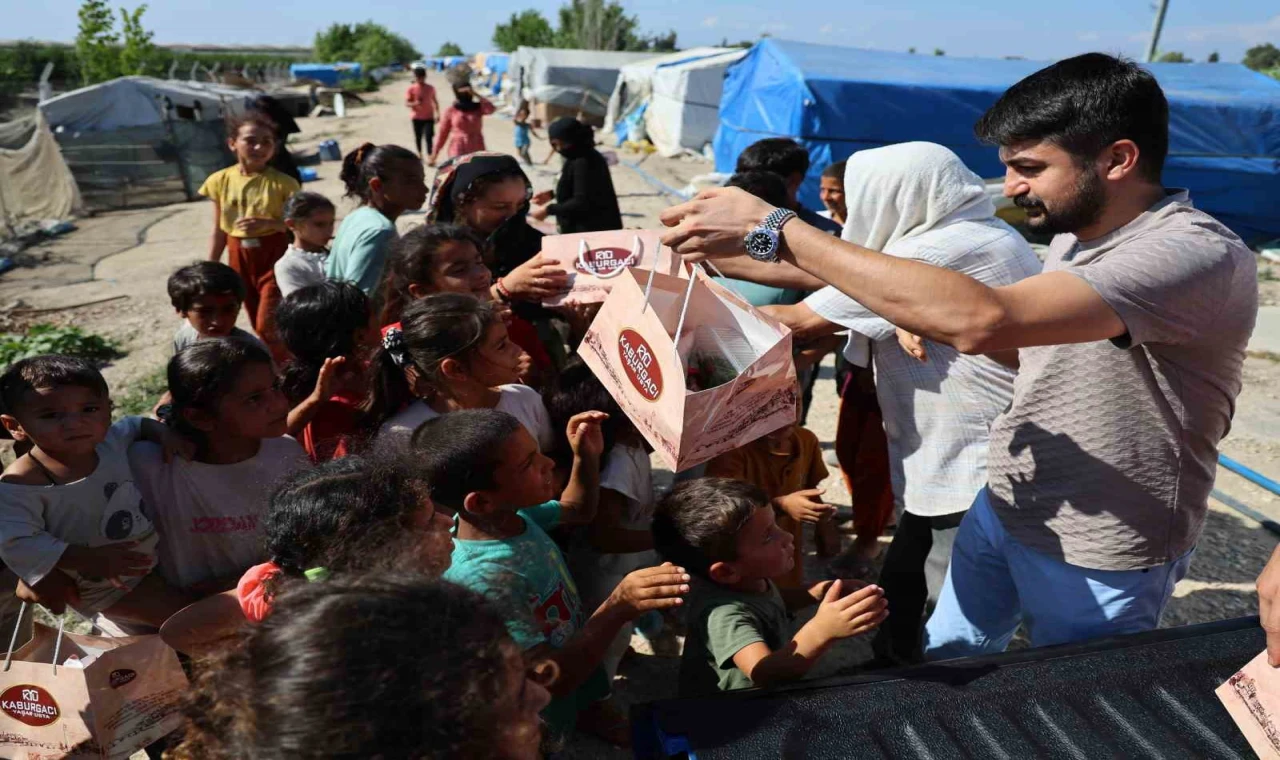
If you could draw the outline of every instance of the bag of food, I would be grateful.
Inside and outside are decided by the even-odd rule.
[[[796,422],[798,398],[791,332],[784,325],[760,312],[736,294],[712,280],[697,266],[684,278],[630,267],[616,277],[601,309],[584,337],[579,353],[635,425],[674,472],[682,471]]]
[[[569,289],[552,299],[544,301],[544,306],[552,307],[566,305],[602,303],[608,295],[616,278],[628,269],[656,270],[669,275],[683,275],[687,277],[677,255],[660,242],[660,231],[624,230],[549,236],[543,238],[542,256],[545,261],[555,263],[569,274]]]

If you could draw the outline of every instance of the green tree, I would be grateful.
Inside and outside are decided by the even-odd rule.
[[[120,69],[123,75],[145,74],[148,64],[154,57],[155,47],[152,42],[153,34],[142,26],[142,17],[148,6],[144,3],[130,13],[123,6],[120,10],[123,38],[123,46],[120,51]]]
[[[556,47],[612,51],[645,49],[645,41],[636,35],[638,23],[634,16],[628,16],[621,5],[611,0],[572,0],[567,4],[562,6],[559,11],[560,23],[556,33]]]
[[[907,52],[910,54],[916,54],[917,50],[915,47],[909,47]]]
[[[1242,63],[1247,67],[1256,71],[1262,71],[1280,67],[1280,49],[1270,42],[1249,48],[1245,53]]]
[[[677,32],[674,30],[670,30],[664,35],[653,35],[647,41],[647,45],[648,49],[658,52],[673,52],[677,50]]]
[[[946,54],[944,50],[940,48],[935,48],[934,52],[934,56],[945,56]]]
[[[333,24],[325,30],[316,34],[314,45],[315,56],[322,62],[355,61],[368,69],[398,63],[406,63],[421,56],[409,40],[372,21],[355,25]]]
[[[1179,51],[1169,51],[1161,54],[1156,58],[1156,62],[1167,63],[1189,63],[1193,60]]]
[[[1216,63],[1220,61],[1220,57],[1218,52],[1214,51],[1208,56],[1207,61],[1209,63]]]
[[[79,28],[75,43],[75,47],[83,84],[87,85],[109,80],[119,75],[119,53],[116,45],[119,39],[114,30],[114,15],[104,0],[84,0],[79,10]]]
[[[507,23],[497,25],[494,31],[492,41],[497,48],[505,52],[514,52],[519,46],[542,47],[551,47],[555,41],[555,33],[550,23],[538,10],[528,9],[517,14],[513,13]]]
[[[358,41],[351,25],[334,23],[325,30],[316,34],[313,46],[317,59],[322,62],[351,61],[355,59]]]
[[[464,55],[462,48],[454,42],[448,41],[441,45],[436,55],[439,57],[458,56]]]

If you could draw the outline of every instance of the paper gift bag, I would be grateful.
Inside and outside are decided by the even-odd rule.
[[[689,279],[632,269],[615,278],[610,292],[578,351],[634,424],[673,471],[683,471],[797,421],[796,371],[792,355],[792,337],[790,331],[696,268]],[[690,390],[687,384],[691,364],[703,367],[701,390]]]
[[[36,623],[32,640],[19,650],[13,651],[0,674],[0,757],[27,760],[58,758],[124,759],[180,727],[182,720],[180,708],[189,684],[174,652],[156,636],[113,638],[65,633]],[[65,664],[72,656],[89,663],[83,667]]]
[[[617,277],[629,268],[652,270],[671,275],[688,276],[677,255],[661,243],[661,231],[622,230],[543,237],[541,253],[545,261],[556,263],[569,274],[569,290],[544,302],[544,306],[552,307],[562,305],[600,303],[604,301]]]

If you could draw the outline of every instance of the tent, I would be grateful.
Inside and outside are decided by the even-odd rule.
[[[290,65],[290,74],[294,80],[313,80],[327,86],[338,86],[341,80],[348,79],[357,79],[363,76],[363,69],[361,64],[356,62],[338,62],[334,63],[296,63]]]
[[[636,114],[643,108],[642,120],[645,135],[661,155],[669,157],[688,151],[701,154],[706,146],[711,143],[719,125],[719,108],[726,70],[745,55],[745,51],[736,49],[707,48],[667,57],[649,70],[647,80],[635,76],[636,87],[641,93],[629,107],[621,106],[621,114]],[[621,77],[615,93],[618,104],[632,99],[632,92],[624,92]]]
[[[972,126],[1009,86],[1046,65],[1038,62],[926,56],[799,43],[767,39],[757,44],[726,76],[715,145],[717,170],[731,172],[742,149],[767,136],[791,136],[807,146],[814,165],[800,193],[805,204],[816,206],[820,170],[858,150],[912,140],[932,141],[950,147],[977,173],[987,178],[1004,175],[995,148],[977,142]],[[1280,235],[1280,83],[1236,64],[1148,64],[1170,101],[1170,153],[1164,169],[1165,185],[1190,188],[1196,206],[1211,213],[1249,241]]]
[[[7,123],[0,123],[0,240],[10,236],[24,223],[66,219],[81,211],[81,199],[76,183],[42,114],[38,110],[35,115]]]
[[[591,116],[602,118],[605,114],[609,96],[614,90],[620,69],[627,64],[652,57],[651,53],[575,50],[521,47],[511,58],[509,74],[518,93],[541,104],[558,106],[572,111],[580,110]]]
[[[653,79],[659,69],[700,61],[710,57],[736,52],[727,48],[703,47],[648,58],[622,67],[608,103],[604,125],[605,131],[612,131],[626,117],[650,102],[653,90]]]
[[[216,85],[162,80],[146,77],[124,77],[70,92],[40,103],[38,108],[48,123],[90,211],[193,200],[206,176],[235,162],[225,144],[225,119],[243,113],[259,92]]]

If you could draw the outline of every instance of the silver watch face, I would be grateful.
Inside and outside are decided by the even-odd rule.
[[[760,260],[774,260],[778,245],[779,237],[776,231],[765,229],[757,229],[748,235],[745,240],[746,251],[752,258]]]

